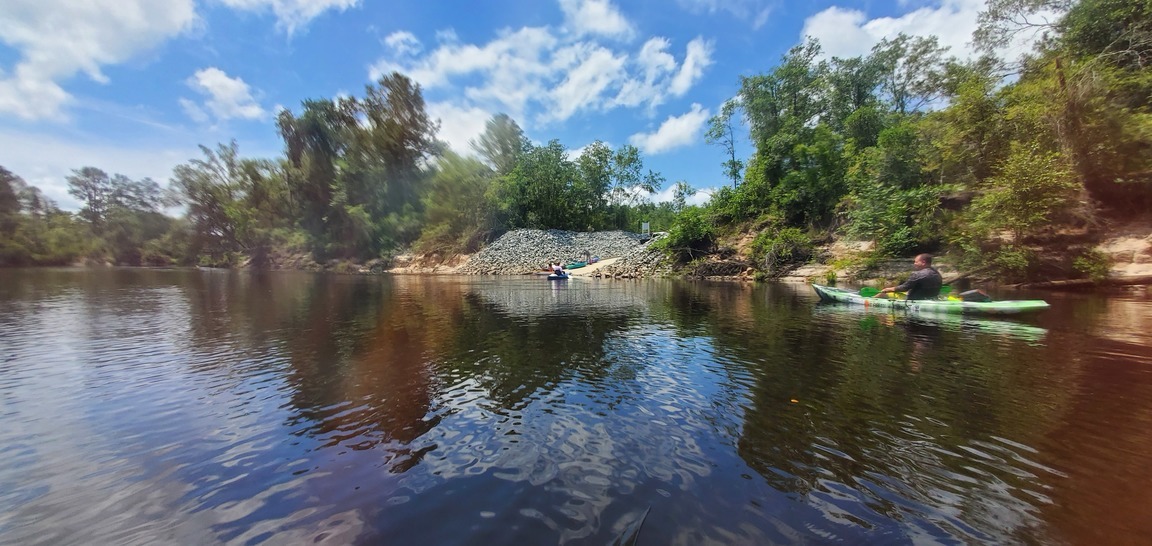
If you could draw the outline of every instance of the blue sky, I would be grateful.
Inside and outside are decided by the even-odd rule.
[[[844,57],[865,54],[878,40],[901,33],[937,36],[956,56],[968,56],[971,33],[984,0],[821,0],[809,2],[774,0],[512,0],[502,1],[392,0],[5,0],[0,20],[0,164],[37,186],[66,210],[79,206],[66,192],[65,176],[83,166],[166,183],[173,166],[201,156],[197,147],[236,139],[245,157],[272,157],[282,150],[273,119],[281,107],[298,111],[301,100],[363,94],[364,86],[384,71],[399,70],[421,83],[430,113],[442,122],[440,137],[463,154],[493,113],[509,113],[537,144],[556,138],[574,152],[598,139],[615,147],[629,142],[641,149],[647,167],[666,176],[666,189],[680,179],[703,191],[723,184],[723,150],[703,141],[708,119],[738,90],[739,78],[769,71],[786,51],[809,34],[821,40],[827,54]],[[745,141],[740,152],[745,158],[752,150]]]

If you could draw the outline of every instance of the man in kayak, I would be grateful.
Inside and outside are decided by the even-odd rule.
[[[934,299],[939,296],[943,282],[942,276],[932,265],[933,256],[929,254],[920,254],[915,257],[913,264],[916,270],[905,282],[897,286],[882,289],[878,294],[884,294],[894,292],[907,292],[906,300]]]

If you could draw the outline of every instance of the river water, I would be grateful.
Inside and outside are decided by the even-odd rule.
[[[0,544],[603,544],[634,539],[639,544],[941,543],[1102,544],[1146,543],[1152,532],[1152,301],[1144,296],[993,293],[1001,297],[1044,297],[1053,308],[1019,321],[908,317],[819,303],[808,286],[576,279],[397,276],[375,277],[189,270],[0,270]]]

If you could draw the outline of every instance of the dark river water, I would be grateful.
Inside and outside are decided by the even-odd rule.
[[[633,541],[638,544],[1147,544],[1152,534],[1152,303],[1146,296],[1109,297],[1039,293],[1053,308],[1021,321],[909,317],[820,304],[808,286],[576,279],[555,284],[539,278],[372,277],[186,270],[0,270],[0,544],[604,544]]]

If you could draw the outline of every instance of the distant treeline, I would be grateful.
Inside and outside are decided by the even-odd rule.
[[[967,264],[991,266],[1006,276],[1027,276],[1042,249],[1066,228],[1093,229],[1102,219],[1145,213],[1152,201],[1152,5],[1147,0],[990,0],[973,40],[987,55],[964,62],[948,55],[935,38],[900,36],[882,41],[865,57],[826,59],[814,40],[794,47],[770,72],[741,78],[738,92],[711,121],[706,139],[724,149],[726,158],[716,178],[728,180],[704,207],[684,206],[692,187],[677,181],[673,203],[652,204],[645,197],[665,184],[664,176],[645,170],[639,150],[628,145],[613,149],[597,141],[572,158],[559,141],[533,146],[513,119],[497,114],[472,144],[479,157],[458,156],[437,138],[438,122],[428,116],[420,87],[396,72],[367,87],[363,96],[305,101],[298,113],[282,110],[276,123],[284,142],[283,158],[242,159],[235,143],[202,148],[204,156],[176,168],[167,192],[149,180],[135,181],[85,166],[68,179],[70,191],[84,206],[78,214],[63,213],[11,173],[0,171],[0,262],[7,264],[66,263],[85,258],[132,264],[264,264],[280,250],[310,252],[317,261],[387,257],[399,250],[468,252],[506,230],[524,227],[582,230],[636,229],[642,220],[671,233],[662,244],[685,262],[715,250],[716,242],[733,233],[756,233],[752,258],[766,272],[809,256],[814,244],[836,236],[876,241],[876,257],[947,249]],[[1026,32],[1043,36],[1028,57],[1009,64],[990,54]],[[1099,255],[1076,256],[1085,275],[1100,273]],[[747,138],[756,150],[748,159],[737,158],[738,143]],[[185,217],[169,218],[159,212],[180,203]],[[1060,13],[1053,21],[1036,15]]]
[[[285,156],[273,159],[242,159],[236,143],[202,148],[203,157],[176,167],[167,191],[150,180],[135,181],[91,167],[78,168],[67,180],[70,194],[84,205],[76,215],[63,211],[6,169],[0,179],[4,237],[0,251],[0,263],[7,265],[47,265],[89,260],[129,265],[197,264],[217,266],[266,265],[275,252],[310,253],[319,262],[337,259],[361,261],[388,256],[403,248],[426,252],[469,252],[506,230],[518,228],[552,228],[573,230],[638,229],[642,220],[667,227],[693,190],[684,182],[677,183],[675,202],[655,204],[646,199],[665,182],[660,175],[644,169],[640,152],[630,144],[613,149],[597,140],[572,159],[558,140],[536,147],[507,115],[495,115],[473,145],[480,158],[457,155],[436,138],[438,124],[428,116],[420,88],[403,75],[393,73],[366,87],[365,96],[306,101],[299,115],[283,110],[276,121],[285,145]],[[164,216],[163,209],[182,205],[187,213],[179,219]]]

